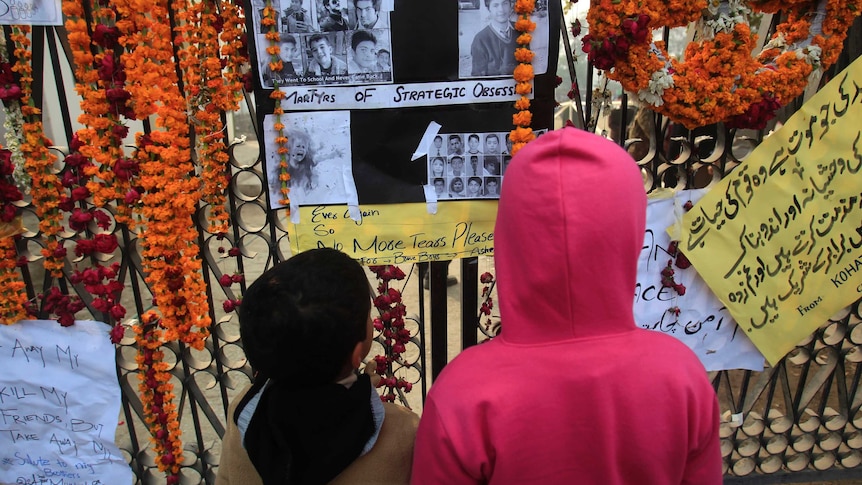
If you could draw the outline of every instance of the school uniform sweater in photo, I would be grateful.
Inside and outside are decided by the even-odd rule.
[[[466,349],[445,367],[430,389],[417,434],[412,484],[492,484],[665,485],[678,484],[717,485],[722,483],[718,403],[703,366],[686,346],[669,335],[640,328],[632,316],[638,257],[644,240],[646,201],[641,174],[633,159],[617,144],[581,130],[566,128],[547,133],[526,145],[511,161],[502,186],[495,232],[495,263],[502,334],[489,342]]]

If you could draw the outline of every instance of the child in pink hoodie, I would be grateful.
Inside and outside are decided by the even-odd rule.
[[[528,144],[512,159],[502,187],[494,239],[502,334],[491,341],[465,350],[444,369],[431,388],[417,434],[411,483],[418,484],[668,484],[721,485],[722,461],[718,431],[719,411],[716,396],[698,359],[685,345],[670,336],[639,328],[633,318],[633,300],[638,256],[644,240],[646,200],[641,174],[631,157],[615,143],[573,127],[551,132]]]

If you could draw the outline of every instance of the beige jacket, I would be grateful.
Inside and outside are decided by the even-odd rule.
[[[332,481],[331,485],[344,485],[409,484],[412,465],[413,447],[419,417],[405,407],[384,402],[385,418],[375,445],[369,452],[356,460]],[[221,457],[216,479],[216,485],[262,485],[262,481],[241,443],[240,433],[233,419],[235,409],[250,386],[233,400],[228,410],[228,424],[223,440]]]

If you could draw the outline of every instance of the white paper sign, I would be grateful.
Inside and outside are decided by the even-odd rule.
[[[63,21],[61,10],[61,0],[0,0],[0,24],[5,25],[62,25]]]
[[[659,198],[651,198],[647,207],[647,225],[644,244],[638,262],[638,278],[634,305],[635,321],[644,328],[666,333],[679,339],[695,352],[707,370],[746,369],[762,371],[765,359],[740,328],[694,268],[682,269],[673,264],[675,282],[685,287],[685,293],[681,296],[672,288],[662,286],[661,272],[674,257],[667,252],[671,240],[666,231],[683,212],[683,205],[688,201],[697,202],[704,194],[705,190],[685,190]]]
[[[285,96],[281,103],[285,111],[309,110],[320,111],[351,109],[385,109],[484,103],[514,101],[521,97],[515,91],[515,82],[513,78],[431,83],[397,84],[365,86],[316,86],[282,87]]]
[[[114,442],[120,407],[121,394],[115,370],[115,349],[108,336],[109,328],[106,324],[92,321],[77,321],[74,326],[63,328],[55,321],[24,321],[8,326],[0,325],[0,443],[0,484],[124,485],[132,483],[132,472]]]

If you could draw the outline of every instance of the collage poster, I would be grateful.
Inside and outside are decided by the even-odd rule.
[[[511,155],[513,102],[519,98],[513,77],[517,33],[513,0],[439,1],[429,5],[403,0],[272,0],[279,51],[274,55],[262,23],[266,4],[261,0],[250,0],[249,31],[254,33],[250,50],[255,72],[258,121],[262,129],[262,151],[270,210],[282,210],[288,205],[292,250],[299,251],[326,244],[304,221],[312,211],[343,214],[366,235],[374,235],[379,227],[366,216],[384,207],[383,212],[428,225],[478,224],[486,233],[493,230],[494,217],[469,220],[477,213],[473,209],[439,210],[444,207],[489,202],[495,207]],[[542,1],[533,16],[537,26],[530,48],[536,53],[533,65],[536,76],[531,96],[534,132],[539,135],[552,128],[557,46],[550,33],[559,31],[559,18]],[[290,175],[288,201],[281,195],[282,170]],[[284,114],[274,115],[273,88],[284,93],[279,102]],[[283,162],[276,139],[286,138],[287,155]],[[455,255],[461,258],[473,249],[492,252],[484,245]],[[365,255],[341,248],[358,259]],[[385,206],[399,204],[397,211]]]

